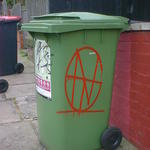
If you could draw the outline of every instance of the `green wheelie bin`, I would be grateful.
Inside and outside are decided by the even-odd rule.
[[[27,31],[31,34],[35,42],[35,47],[34,51],[35,59],[35,70],[37,99],[38,119],[41,143],[49,150],[98,150],[102,148],[109,150],[117,149],[121,141],[122,135],[120,130],[114,127],[108,127],[110,109],[111,103],[112,93],[113,77],[115,64],[116,50],[117,44],[121,31],[128,26],[128,19],[121,17],[116,17],[84,12],[69,12],[67,13],[58,13],[34,17],[33,20],[28,23],[22,25],[22,30]]]

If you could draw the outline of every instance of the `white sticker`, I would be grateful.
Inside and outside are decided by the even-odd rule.
[[[51,98],[51,63],[50,56],[51,58],[50,52],[50,48],[46,42],[45,40],[36,40],[35,45],[35,68],[36,84],[36,88],[37,92],[44,96],[48,98]]]

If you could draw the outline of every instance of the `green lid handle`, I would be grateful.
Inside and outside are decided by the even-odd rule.
[[[81,18],[77,16],[62,16],[48,15],[44,15],[42,16],[37,17],[39,16],[33,16],[33,19],[36,20],[78,20]]]

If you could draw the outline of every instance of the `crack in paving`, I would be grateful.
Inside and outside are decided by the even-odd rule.
[[[13,101],[16,108],[16,110],[19,116],[21,121],[23,121],[24,120],[22,116],[22,112],[20,110],[19,106],[17,105],[16,98],[14,98]]]

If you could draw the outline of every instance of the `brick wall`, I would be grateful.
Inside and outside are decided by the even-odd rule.
[[[150,93],[150,32],[142,31],[144,32],[127,32],[122,34],[120,40],[118,47],[116,62],[115,74],[113,92],[112,102],[111,115],[110,124],[119,127],[123,132],[124,136],[134,144],[141,150],[150,150]]]

